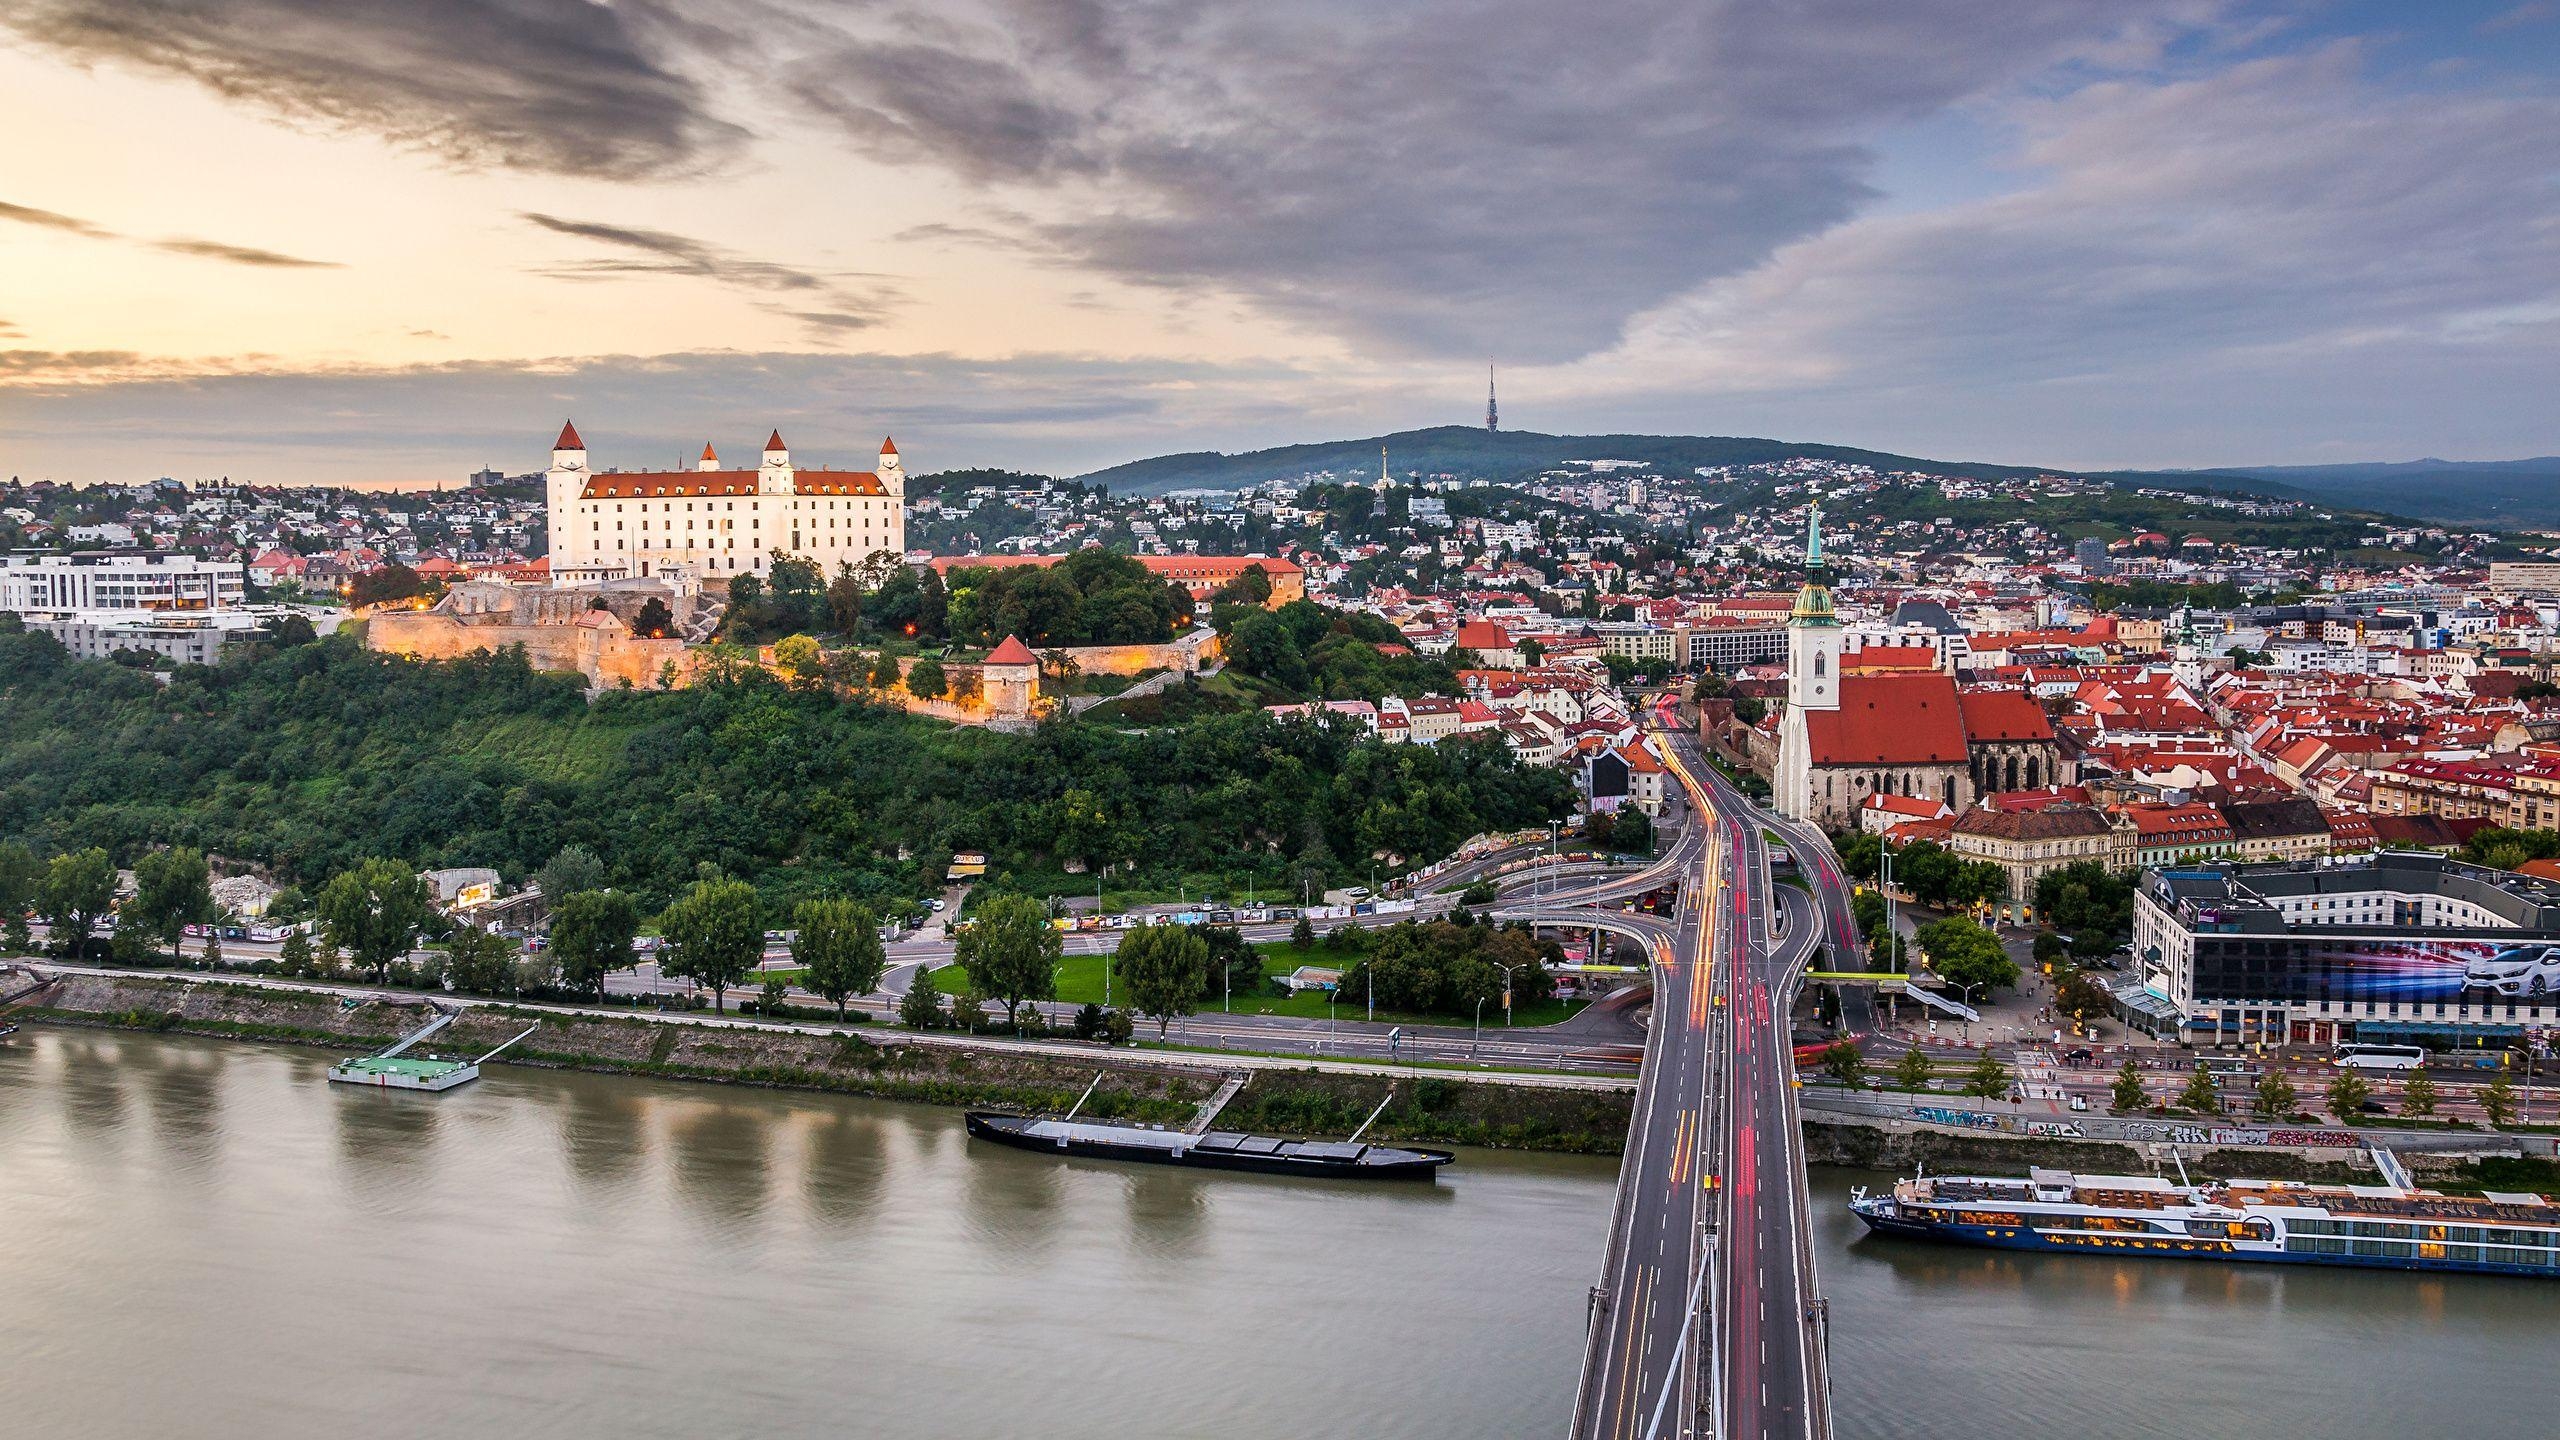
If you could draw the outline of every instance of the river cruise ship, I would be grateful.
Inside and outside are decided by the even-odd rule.
[[[2144,1176],[2088,1175],[2038,1168],[2028,1178],[1922,1177],[1899,1181],[1888,1194],[1854,1191],[1850,1207],[1874,1232],[1953,1243],[2022,1250],[2560,1276],[2560,1208],[2531,1193],[2491,1193],[2481,1197],[2452,1196],[2404,1185],[2344,1186],[2253,1180],[2185,1184]]]

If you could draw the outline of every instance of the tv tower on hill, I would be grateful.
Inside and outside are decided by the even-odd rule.
[[[1485,427],[1488,432],[1498,432],[1499,427],[1498,410],[1494,385],[1494,367],[1489,363],[1488,370],[1488,395],[1485,419]]]

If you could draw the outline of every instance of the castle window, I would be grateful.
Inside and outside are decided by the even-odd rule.
[[[1814,674],[1818,677],[1827,673],[1826,664],[1826,655],[1818,650],[1814,658]]]

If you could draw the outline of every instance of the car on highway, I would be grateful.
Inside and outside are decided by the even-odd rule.
[[[1368,886],[1354,885],[1345,888],[1343,892],[1348,898],[1354,901],[1361,901],[1369,899],[1372,893]]]

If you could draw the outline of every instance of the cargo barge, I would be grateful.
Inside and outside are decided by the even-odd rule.
[[[971,1111],[965,1115],[969,1135],[1011,1147],[1055,1154],[1129,1162],[1324,1178],[1433,1180],[1438,1168],[1455,1160],[1452,1152],[1366,1144],[1355,1139],[1339,1142],[1288,1139],[1214,1130],[1204,1133],[1061,1119],[1045,1119],[999,1112]]]

